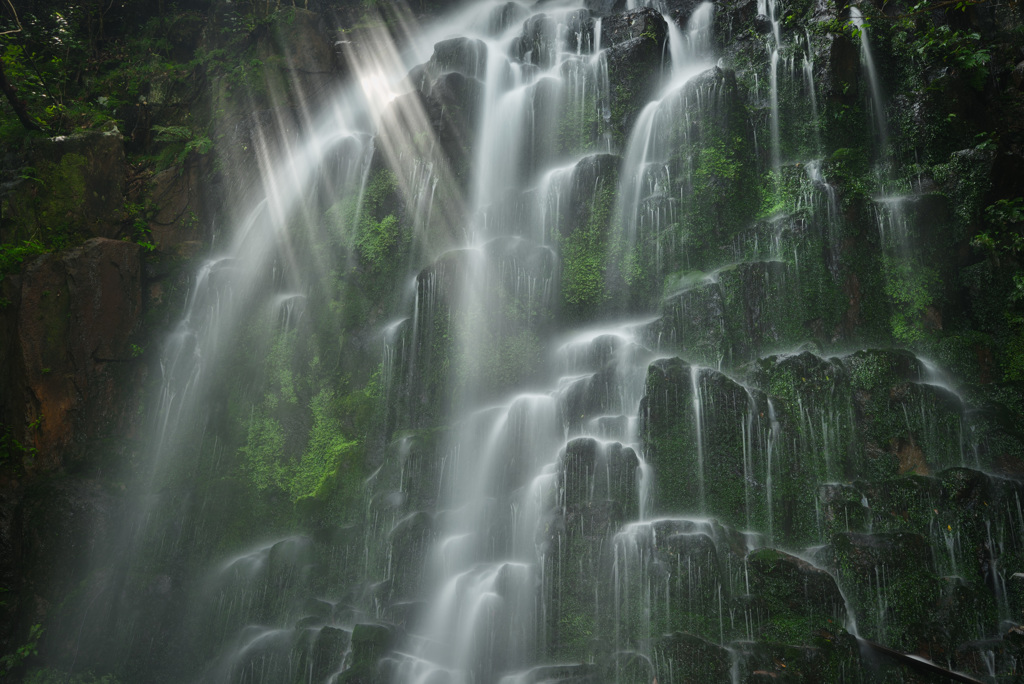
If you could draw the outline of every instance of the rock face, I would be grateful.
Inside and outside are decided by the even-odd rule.
[[[25,451],[21,460],[26,472],[53,471],[74,460],[82,444],[101,435],[122,434],[128,409],[122,401],[132,382],[138,382],[138,370],[131,341],[138,328],[141,312],[141,284],[140,246],[129,242],[95,238],[68,252],[41,256],[26,265],[20,276],[5,279],[5,295],[11,303],[5,308],[0,363],[5,383],[0,416]]]
[[[208,209],[208,188],[204,182],[210,172],[209,159],[185,159],[182,165],[176,165],[155,174],[149,181],[148,196],[157,208],[147,222],[153,244],[163,253],[178,255],[192,255],[210,241],[208,221],[213,212]]]
[[[0,225],[0,238],[5,243],[33,238],[39,230],[81,233],[92,236],[111,238],[118,237],[121,229],[127,166],[122,135],[115,130],[107,133],[93,132],[36,141],[29,150],[21,180],[3,198],[5,220]]]
[[[283,81],[271,82],[270,86],[292,89],[312,103],[320,101],[326,88],[335,78],[339,66],[334,47],[329,38],[324,21],[318,13],[294,7],[286,20],[274,22],[270,28],[257,38],[257,53],[260,59],[274,61],[279,68]]]

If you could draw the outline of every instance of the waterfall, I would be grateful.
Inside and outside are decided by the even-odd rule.
[[[888,143],[888,123],[885,113],[885,105],[877,72],[871,50],[867,27],[859,8],[851,6],[850,11],[850,17],[859,34],[864,65],[867,75],[871,98],[871,108],[872,120],[880,149],[883,156],[887,153]]]
[[[62,628],[93,665],[155,681],[476,684],[737,682],[803,673],[813,681],[896,681],[910,665],[873,663],[872,648],[959,658],[933,667],[975,667],[965,653],[979,651],[989,673],[1012,669],[991,644],[1021,603],[1015,565],[1024,555],[1024,523],[1008,428],[922,354],[924,349],[966,367],[989,351],[987,336],[943,337],[938,283],[954,271],[929,264],[923,236],[945,205],[932,197],[897,194],[860,168],[866,139],[840,148],[821,122],[862,109],[815,92],[816,73],[834,77],[821,33],[793,29],[776,0],[758,0],[764,22],[712,4],[567,2],[535,5],[481,1],[420,27],[394,18],[359,28],[345,52],[349,80],[297,138],[280,141],[261,128],[257,187],[240,200],[235,231],[197,268],[180,322],[164,345],[152,422],[113,565],[97,562],[78,609]],[[859,34],[877,143],[888,154],[885,108],[863,17],[849,9]],[[741,47],[722,45],[739,21],[746,22]],[[158,648],[157,628],[173,635],[173,647]]]

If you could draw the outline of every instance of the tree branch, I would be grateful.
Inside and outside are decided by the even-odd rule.
[[[7,77],[2,60],[0,60],[0,88],[14,110],[15,113],[22,125],[29,130],[44,132],[40,125],[29,115],[25,103],[19,99],[16,92]]]

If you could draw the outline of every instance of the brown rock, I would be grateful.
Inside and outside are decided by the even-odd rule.
[[[891,447],[897,454],[899,465],[899,473],[903,475],[911,473],[922,475],[930,475],[930,469],[925,458],[923,450],[911,440],[907,440],[898,438],[893,438]]]
[[[126,411],[123,392],[131,376],[133,354],[130,339],[137,326],[141,310],[140,246],[129,242],[95,238],[72,250],[42,256],[27,264],[18,279],[10,278],[4,289],[11,294],[3,324],[0,364],[5,390],[0,401],[0,419],[27,450],[21,464],[27,473],[57,470],[79,454],[86,440],[117,430]]]
[[[160,251],[187,256],[194,252],[194,244],[206,242],[206,232],[203,220],[204,214],[202,199],[202,161],[195,163],[188,161],[182,166],[174,166],[154,175],[149,182],[149,196],[159,209],[147,222],[153,241]]]

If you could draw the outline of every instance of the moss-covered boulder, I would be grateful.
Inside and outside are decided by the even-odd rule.
[[[774,549],[760,549],[748,554],[746,566],[749,572],[750,590],[753,600],[748,609],[754,614],[755,636],[757,640],[783,643],[808,644],[821,632],[837,635],[846,629],[847,611],[844,599],[832,576],[827,572],[803,560]]]

